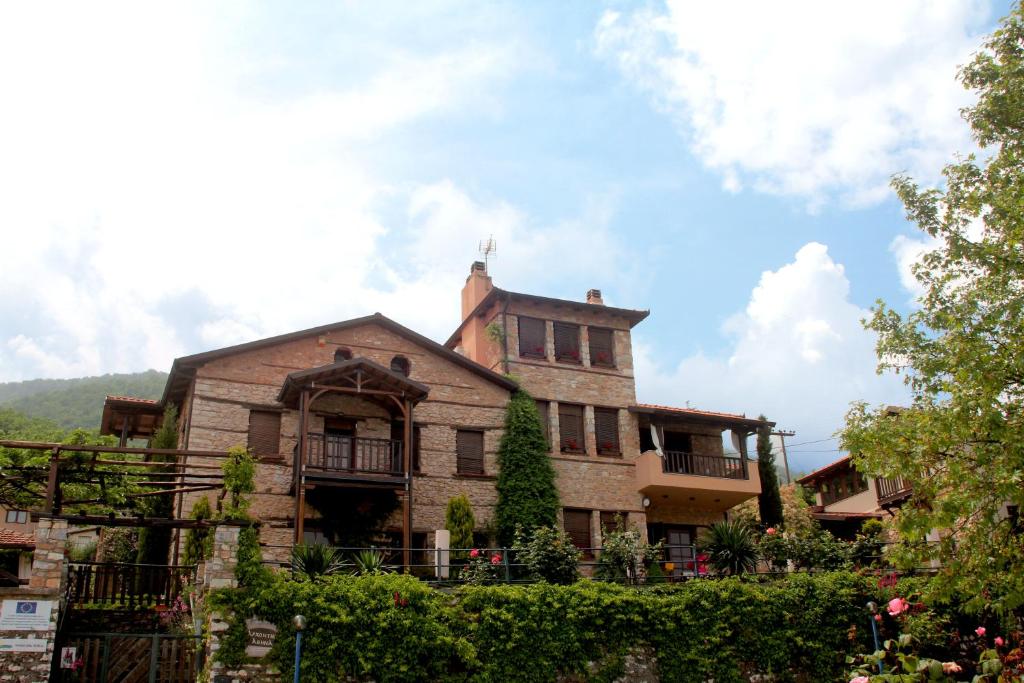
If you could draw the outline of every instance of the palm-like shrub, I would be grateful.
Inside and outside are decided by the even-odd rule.
[[[291,561],[293,571],[296,575],[310,579],[342,572],[347,568],[340,551],[325,545],[306,545],[302,544],[293,547]]]
[[[374,550],[360,550],[353,558],[355,566],[355,573],[361,576],[386,574],[392,571],[387,567],[385,557],[381,552]]]
[[[718,573],[735,575],[755,571],[758,555],[755,540],[748,526],[737,521],[722,521],[709,526],[707,536],[701,546],[701,551],[708,555],[709,563]]]

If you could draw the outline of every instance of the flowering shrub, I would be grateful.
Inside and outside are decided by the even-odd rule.
[[[504,570],[502,554],[498,552],[489,553],[487,550],[474,549],[470,550],[468,564],[461,569],[459,576],[464,582],[475,585],[481,585],[491,583],[496,583]]]
[[[642,540],[640,532],[634,527],[627,530],[621,530],[621,520],[618,521],[616,530],[602,529],[602,542],[596,576],[598,578],[629,584],[637,584],[644,583],[647,577],[647,566],[662,555],[662,543],[651,545]]]
[[[581,450],[577,440],[572,438],[570,438],[563,441],[562,446],[562,451],[577,451]]]
[[[525,566],[531,578],[558,584],[571,584],[579,578],[578,565],[581,554],[565,531],[551,526],[535,528],[528,536],[521,529],[517,530],[514,547],[517,561]]]

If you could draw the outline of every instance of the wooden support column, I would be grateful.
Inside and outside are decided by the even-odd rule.
[[[743,431],[741,434],[739,441],[739,447],[742,467],[743,479],[749,479],[749,469],[747,449],[747,442],[750,432]]]
[[[59,506],[55,503],[57,496],[59,484],[58,478],[59,470],[59,463],[60,447],[54,446],[51,451],[50,466],[44,506],[44,512],[50,512],[59,511]]]
[[[412,404],[407,398],[402,405],[404,419],[403,450],[403,471],[406,479],[403,500],[403,563],[407,572],[410,568],[411,562],[412,527],[412,451],[413,445],[412,441],[414,432],[412,423],[413,413]]]
[[[303,390],[300,395],[298,428],[299,430],[296,455],[294,462],[294,475],[296,500],[295,523],[295,544],[303,543],[304,536],[305,498],[305,484],[304,467],[308,445],[307,433],[308,397],[308,390]]]

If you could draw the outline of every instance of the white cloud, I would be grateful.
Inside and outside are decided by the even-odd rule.
[[[812,242],[799,249],[793,261],[776,270],[764,272],[744,311],[732,316],[723,329],[730,339],[726,354],[710,356],[699,352],[671,368],[657,359],[653,347],[637,335],[636,353],[638,396],[642,401],[679,405],[755,415],[763,412],[782,427],[798,430],[797,442],[828,437],[839,428],[850,401],[865,400],[871,403],[898,403],[907,396],[901,381],[893,376],[876,376],[875,337],[862,328],[860,320],[870,314],[849,301],[849,283],[842,265],[832,260],[825,245]],[[838,457],[837,453],[809,454],[794,453],[790,463],[804,468]],[[828,441],[813,450],[834,448]]]
[[[669,0],[663,11],[644,9],[625,14],[608,10],[595,31],[598,52],[614,60],[623,73],[651,96],[655,106],[674,118],[699,160],[722,175],[724,188],[733,192],[748,184],[761,192],[802,197],[813,207],[834,195],[851,204],[872,204],[887,195],[890,175],[907,170],[916,177],[932,178],[954,152],[971,149],[968,129],[957,113],[971,98],[955,80],[956,69],[981,45],[979,26],[988,16],[987,2],[939,3],[925,1],[837,3],[815,1],[722,3]]]

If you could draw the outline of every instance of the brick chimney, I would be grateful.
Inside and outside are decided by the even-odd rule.
[[[476,307],[493,288],[491,277],[487,273],[485,262],[475,261],[471,267],[470,274],[462,291],[462,319],[465,320]]]
[[[588,304],[603,305],[602,293],[600,289],[589,289],[586,294],[586,301]]]

